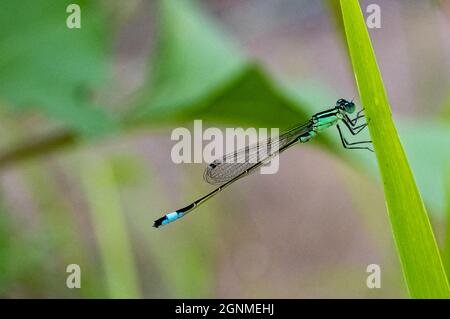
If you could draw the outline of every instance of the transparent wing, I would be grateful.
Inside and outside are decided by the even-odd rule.
[[[291,143],[301,134],[311,129],[312,122],[308,121],[307,123],[289,130],[275,138],[269,138],[263,141],[245,147],[225,155],[209,164],[205,170],[203,176],[205,181],[212,185],[222,184],[227,182],[239,175],[259,162],[267,160],[274,156],[285,146]]]

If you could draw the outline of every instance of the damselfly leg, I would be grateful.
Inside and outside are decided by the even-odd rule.
[[[343,147],[347,149],[364,149],[374,152],[370,147],[364,146],[354,146],[352,145],[366,144],[373,143],[370,141],[366,141],[348,142],[344,137],[340,127],[338,123],[336,126],[338,130]]]
[[[353,119],[351,119],[346,115],[348,119],[351,123],[353,126],[357,124],[358,119],[363,118],[366,116],[363,113],[364,109],[363,109],[359,111],[358,111],[355,118]]]
[[[364,115],[360,115],[360,113],[364,110],[362,110],[358,112],[357,116],[353,119],[351,119],[346,113],[344,116],[342,120],[349,130],[352,135],[356,135],[362,131],[367,125],[367,123],[364,123],[360,125],[356,126],[359,119],[364,118]]]
[[[351,134],[355,136],[359,134],[363,129],[367,127],[367,122],[357,126],[358,119],[364,118],[364,115],[362,114],[363,110],[360,110],[354,119],[351,119],[346,113],[342,121],[348,129]],[[336,126],[338,130],[343,147],[347,149],[365,149],[374,152],[371,148],[367,146],[356,146],[354,145],[369,144],[373,143],[370,140],[366,141],[348,142],[344,136],[340,127],[338,123]]]

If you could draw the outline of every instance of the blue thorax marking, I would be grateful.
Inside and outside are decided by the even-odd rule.
[[[317,132],[323,131],[325,129],[336,124],[342,117],[341,113],[338,109],[334,108],[334,109],[329,110],[316,114],[314,118],[313,117],[314,125],[314,130]]]
[[[313,125],[310,131],[307,132],[298,137],[298,140],[302,143],[308,142],[312,138],[322,131],[331,126],[335,125],[342,117],[341,111],[337,108],[332,108],[334,109],[327,110],[316,114],[313,118]]]

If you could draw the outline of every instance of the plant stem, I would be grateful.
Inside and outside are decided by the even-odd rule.
[[[75,145],[78,139],[75,133],[70,131],[61,131],[63,132],[54,133],[36,140],[30,141],[24,144],[5,152],[2,154],[0,154],[0,170],[5,168],[10,165],[17,163],[19,161],[32,158],[55,151],[64,147]]]

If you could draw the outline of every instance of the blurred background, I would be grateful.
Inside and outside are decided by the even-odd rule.
[[[193,128],[193,119],[204,119],[204,127],[289,127],[332,105],[339,98],[358,98],[336,1],[258,0],[183,1],[179,0],[81,1],[0,1],[0,296],[4,298],[26,297],[99,298],[317,298],[407,298],[373,155],[365,152],[342,150],[335,130],[309,143],[291,149],[280,157],[280,171],[275,175],[253,175],[240,181],[182,220],[155,231],[152,220],[186,205],[213,188],[201,180],[205,164],[174,164],[171,159],[171,131],[178,127]],[[439,245],[443,248],[450,200],[450,72],[450,10],[449,1],[375,1],[381,7],[381,28],[369,30],[399,132],[429,213]],[[81,7],[81,29],[68,29],[66,7],[73,2]],[[75,263],[81,266],[81,289],[68,289],[66,266]],[[367,265],[381,265],[381,289],[367,289]],[[365,17],[369,17],[366,9],[371,1],[359,1]]]

